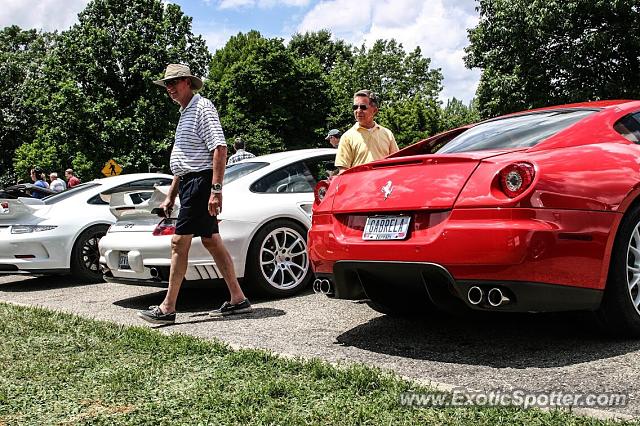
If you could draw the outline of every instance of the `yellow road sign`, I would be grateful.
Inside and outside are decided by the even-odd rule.
[[[102,172],[106,177],[119,175],[122,171],[122,167],[116,163],[113,159],[110,159],[105,165],[102,170]]]

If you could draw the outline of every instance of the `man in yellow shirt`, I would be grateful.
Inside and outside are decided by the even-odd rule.
[[[359,91],[354,94],[353,110],[357,123],[342,135],[336,156],[335,165],[341,173],[349,168],[383,158],[399,150],[393,134],[390,130],[376,123],[374,118],[378,111],[378,98],[374,92],[365,89]]]

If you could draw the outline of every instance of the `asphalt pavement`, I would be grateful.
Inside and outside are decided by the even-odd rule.
[[[309,292],[287,299],[253,299],[254,314],[221,318],[209,318],[207,313],[221,304],[227,296],[226,288],[221,287],[210,289],[183,289],[178,300],[177,324],[157,328],[164,333],[180,332],[208,339],[217,338],[235,347],[261,348],[287,356],[324,359],[336,363],[359,362],[389,370],[422,383],[432,383],[442,388],[463,387],[469,390],[518,389],[531,392],[552,391],[585,393],[618,392],[628,393],[627,407],[602,408],[592,413],[600,417],[608,415],[640,416],[640,340],[612,339],[598,331],[596,322],[589,313],[471,315],[462,317],[434,314],[408,319],[394,318],[376,313],[363,303],[332,299]],[[136,311],[161,302],[165,290],[160,288],[103,283],[97,284],[79,284],[69,277],[34,277],[10,275],[0,277],[0,301],[45,307],[95,319],[130,325],[146,325],[136,315]]]

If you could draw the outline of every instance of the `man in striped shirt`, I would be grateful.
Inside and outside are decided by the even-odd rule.
[[[180,64],[169,64],[166,69],[164,78],[153,82],[164,87],[172,100],[180,105],[180,118],[176,131],[175,140],[170,159],[170,166],[174,177],[166,199],[161,205],[166,217],[170,216],[176,196],[180,196],[180,208],[175,231],[171,242],[172,252],[168,291],[162,304],[137,313],[143,320],[155,324],[171,324],[175,322],[176,301],[188,264],[188,256],[192,238],[200,236],[204,247],[210,252],[228,287],[231,299],[208,315],[215,316],[252,312],[252,307],[238,283],[231,257],[219,234],[217,218],[222,208],[222,186],[227,150],[226,143],[217,112],[211,101],[195,93],[203,85],[202,80],[192,75],[188,66]]]

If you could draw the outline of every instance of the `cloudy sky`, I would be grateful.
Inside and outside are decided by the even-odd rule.
[[[180,5],[186,15],[193,17],[193,31],[205,38],[211,51],[223,46],[231,35],[255,29],[268,37],[280,37],[287,40],[296,32],[313,31],[321,29],[329,29],[335,37],[343,39],[355,45],[371,44],[377,39],[397,39],[408,51],[420,46],[424,56],[431,58],[433,67],[441,68],[444,76],[444,89],[440,97],[445,100],[453,96],[468,103],[474,95],[481,71],[465,69],[463,62],[464,48],[468,43],[466,29],[475,26],[478,19],[475,0],[232,0],[166,0]],[[3,6],[0,10],[0,27],[16,24],[23,28],[36,28],[46,30],[65,30],[77,21],[77,15],[86,5],[89,0],[2,0]]]

